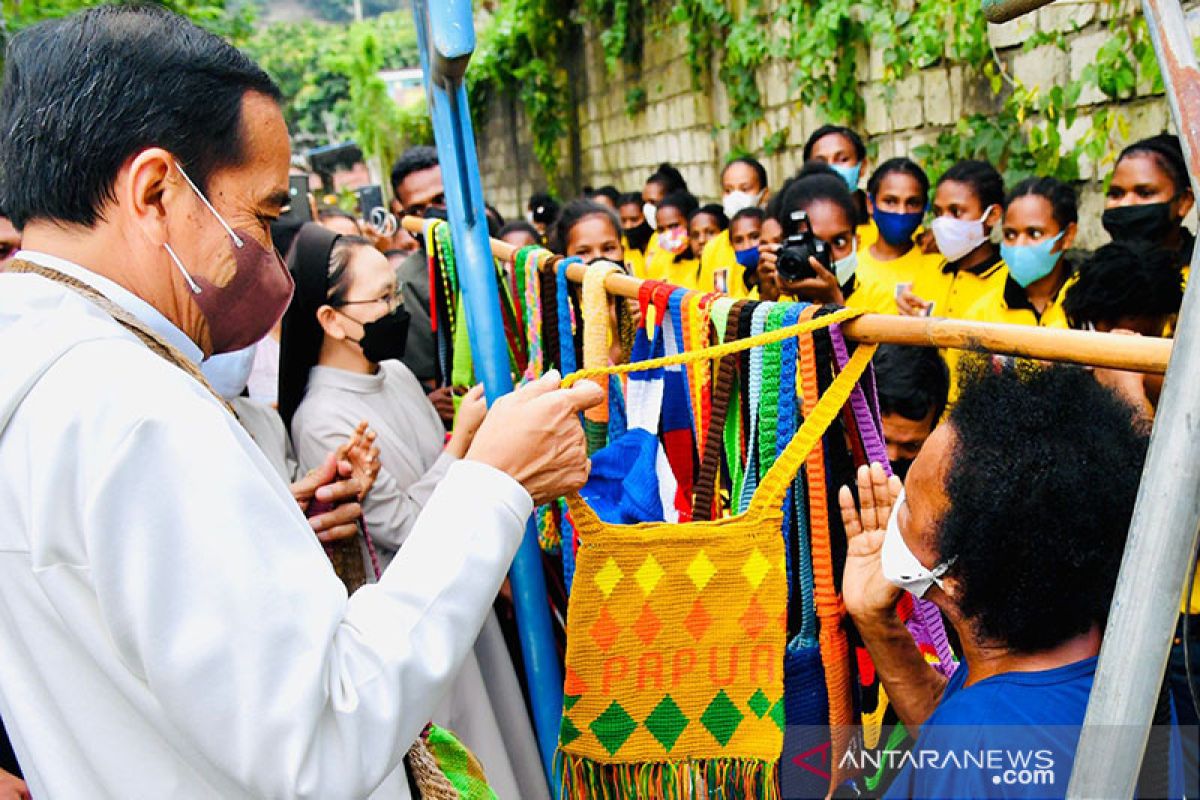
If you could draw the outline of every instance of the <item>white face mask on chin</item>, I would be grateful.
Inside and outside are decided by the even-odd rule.
[[[960,219],[942,216],[933,219],[931,226],[939,251],[951,262],[957,261],[970,253],[985,242],[988,237],[983,224],[994,206],[988,206],[978,220]]]
[[[953,559],[935,566],[932,570],[926,568],[912,552],[905,541],[899,527],[898,520],[899,509],[905,501],[905,494],[903,488],[892,508],[881,550],[881,567],[884,577],[892,584],[910,592],[919,598],[924,596],[932,585],[944,588],[942,577],[953,563]]]

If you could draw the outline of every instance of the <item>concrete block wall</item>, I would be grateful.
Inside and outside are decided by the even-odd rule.
[[[564,142],[559,193],[571,197],[583,186],[613,184],[623,191],[637,191],[660,162],[669,161],[679,168],[702,202],[720,199],[719,170],[732,148],[729,101],[714,63],[698,91],[693,86],[683,26],[657,24],[646,30],[643,62],[637,70],[622,64],[614,75],[607,72],[597,30],[588,30],[572,71],[578,94],[578,171],[571,175],[570,147]],[[937,65],[885,86],[881,51],[859,52],[858,71],[866,111],[857,126],[870,145],[875,163],[930,142],[965,115],[993,111],[999,106],[983,74],[962,65]],[[1109,35],[1105,26],[1110,15],[1107,4],[1069,3],[1051,6],[1007,24],[989,27],[989,37],[1008,73],[1028,87],[1047,88],[1080,77]],[[487,198],[507,216],[519,216],[530,193],[547,185],[532,153],[529,131],[518,108],[515,115],[519,130],[511,130],[514,113],[498,98],[479,134],[480,158]],[[801,166],[803,144],[811,132],[825,122],[817,110],[801,106],[792,97],[793,70],[786,61],[775,59],[760,68],[757,81],[763,98],[764,119],[746,132],[743,143],[756,152],[774,132],[788,130],[782,150],[760,156],[776,186]],[[1117,105],[1130,141],[1173,128],[1165,99],[1140,85],[1136,96]],[[1111,158],[1096,164],[1082,162],[1080,246],[1094,247],[1107,239],[1099,224],[1103,181],[1112,168]],[[1063,128],[1064,147],[1069,147],[1090,128],[1093,113],[1108,102],[1098,90],[1088,89],[1079,99],[1079,117],[1070,129]],[[1024,51],[1023,44],[1038,31],[1065,33],[1069,46],[1066,52],[1051,44]],[[631,116],[626,109],[626,93],[637,86],[645,90],[645,108]],[[669,5],[665,0],[647,0],[647,20],[664,20]],[[1200,0],[1185,3],[1193,36],[1200,34]]]

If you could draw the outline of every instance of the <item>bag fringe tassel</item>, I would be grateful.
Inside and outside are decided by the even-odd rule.
[[[606,764],[560,751],[556,755],[562,800],[710,800],[781,800],[778,762],[753,759],[692,759],[676,762],[650,762]]]

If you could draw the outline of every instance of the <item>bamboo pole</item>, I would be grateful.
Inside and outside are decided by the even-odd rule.
[[[996,323],[985,323],[953,319],[868,314],[842,325],[846,337],[857,342],[949,348],[1024,357],[1041,360],[1154,374],[1165,373],[1172,349],[1172,340],[1166,339]],[[636,299],[643,281],[627,275],[611,274],[605,279],[605,288],[612,295]],[[493,238],[491,244],[494,256],[503,261],[511,260],[517,248]],[[423,233],[426,220],[407,216],[403,221],[404,228],[415,235]],[[581,283],[586,269],[581,263],[567,267],[567,277]]]

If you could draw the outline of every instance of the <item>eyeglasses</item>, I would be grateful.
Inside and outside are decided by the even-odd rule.
[[[392,292],[370,300],[346,300],[339,303],[338,306],[364,305],[381,303],[386,304],[389,314],[404,304],[403,303],[402,289],[398,288]]]
[[[443,211],[446,207],[446,202],[444,194],[439,194],[426,203],[422,203],[414,204],[403,209],[403,214],[407,216],[424,217],[430,208],[436,208]]]

